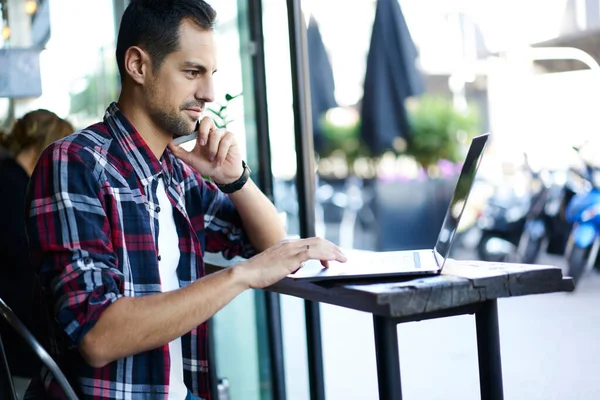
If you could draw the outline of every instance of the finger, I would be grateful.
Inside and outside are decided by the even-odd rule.
[[[168,146],[171,151],[173,155],[188,165],[198,170],[208,170],[211,168],[211,164],[204,160],[203,158],[195,156],[195,154],[198,154],[197,149],[198,145],[197,143],[193,151],[188,151],[180,146],[176,145],[171,141]]]
[[[221,139],[219,144],[218,151],[215,158],[216,163],[221,164],[226,158],[230,148],[233,143],[233,134],[230,132],[226,132]]]
[[[286,247],[282,250],[288,255],[283,255],[284,259],[288,257],[303,262],[312,259],[323,261],[337,261],[343,263],[347,261],[347,258],[343,252],[337,246],[326,240],[314,236],[313,238],[299,239],[287,241],[281,244]]]
[[[180,146],[176,145],[172,140],[168,145],[168,147],[175,156],[185,162],[188,162],[190,157],[190,152],[189,152]]]
[[[302,239],[300,245],[305,246],[310,246],[324,252],[330,253],[335,255],[335,261],[346,262],[347,258],[343,251],[339,247],[328,241],[322,238],[314,237],[315,238]]]
[[[334,261],[337,259],[337,255],[330,249],[314,246],[306,245],[297,253],[296,257],[302,262],[310,260],[329,261]]]
[[[325,268],[329,268],[329,261],[325,260],[320,260],[321,265]]]
[[[216,129],[214,122],[211,117],[205,116],[200,122],[198,129],[198,142],[201,146],[205,146],[208,142],[210,132]]]
[[[346,263],[348,260],[347,256],[340,250],[339,252],[335,253],[336,255],[336,261],[343,263]]]
[[[313,250],[312,255],[316,252],[322,252],[326,249],[331,249],[335,251],[342,251],[334,245],[326,240],[316,237],[311,237],[313,238],[308,238],[296,240],[292,245],[295,253],[306,252],[312,249]]]
[[[174,144],[173,140],[171,140],[168,145],[168,147],[172,153],[176,156],[178,156],[178,153],[179,155],[181,151],[186,151],[179,146]]]
[[[208,137],[208,141],[206,147],[207,155],[210,161],[214,162],[219,149],[220,142],[224,132],[218,129],[214,129],[210,131]]]
[[[289,271],[287,272],[291,274],[295,273],[304,267],[304,262],[300,256],[296,255],[297,256],[292,256],[286,257],[286,261],[288,261],[285,266],[285,268]]]

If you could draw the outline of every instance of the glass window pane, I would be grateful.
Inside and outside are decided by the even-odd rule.
[[[215,102],[207,106],[214,111],[206,113],[235,134],[245,159],[252,168],[256,165],[255,127],[250,65],[249,64],[247,22],[247,8],[237,0],[210,1],[217,12],[216,38],[218,45],[218,71],[215,75]],[[268,357],[267,349],[259,345],[264,329],[258,323],[262,315],[255,291],[245,291],[212,318],[217,376],[228,380],[230,399],[264,399],[264,385],[261,381],[261,368]],[[227,95],[236,97],[229,101],[225,100]]]
[[[286,2],[279,0],[263,0],[263,8],[266,72],[269,124],[275,196],[275,204],[280,211],[285,212],[287,233],[291,236],[299,236],[298,201],[296,178],[297,165],[296,158],[293,104],[287,10]],[[309,386],[304,315],[304,300],[295,297],[281,296],[283,339],[287,397],[291,400],[303,400],[309,398]]]

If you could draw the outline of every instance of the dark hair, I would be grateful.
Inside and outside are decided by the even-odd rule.
[[[202,29],[209,31],[213,30],[216,17],[216,11],[203,0],[132,0],[123,15],[120,25],[116,50],[116,58],[122,83],[126,75],[124,60],[126,50],[133,46],[138,46],[144,49],[151,57],[153,72],[159,69],[167,55],[179,49],[179,28],[182,20],[189,19]]]
[[[15,122],[10,134],[0,134],[0,145],[6,148],[12,157],[16,157],[23,151],[32,147],[40,152],[51,143],[55,141],[63,138],[74,132],[74,128],[70,123],[54,114],[54,113],[44,109],[39,109],[34,111],[29,112]]]

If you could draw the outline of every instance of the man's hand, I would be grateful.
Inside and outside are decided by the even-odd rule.
[[[241,176],[243,171],[241,154],[233,133],[216,127],[211,117],[204,117],[199,124],[197,141],[195,147],[189,152],[171,142],[168,146],[174,155],[193,168],[201,175],[211,177],[216,184],[227,184],[235,181]]]
[[[328,267],[328,261],[333,261],[346,262],[347,258],[339,248],[333,244],[321,238],[308,238],[310,239],[285,240],[259,254],[254,257],[235,267],[242,271],[250,288],[259,289],[272,285],[302,267],[302,263],[311,259],[320,260],[324,267]]]

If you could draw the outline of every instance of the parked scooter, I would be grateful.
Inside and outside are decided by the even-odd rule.
[[[491,198],[489,203],[482,213],[477,224],[481,232],[481,235],[477,249],[479,259],[486,261],[494,261],[498,262],[505,261],[517,245],[523,231],[525,223],[525,217],[529,204],[530,200],[512,195],[504,195],[502,196],[495,196]]]
[[[515,254],[525,227],[528,215],[532,206],[542,194],[543,185],[540,184],[539,174],[533,171],[526,165],[525,173],[530,176],[526,189],[519,195],[512,187],[509,191],[500,189],[493,195],[478,221],[478,226],[481,231],[481,238],[477,247],[478,255],[481,260],[488,261],[508,261]]]
[[[569,239],[569,245],[570,249],[567,253],[568,261],[568,273],[573,279],[576,285],[581,278],[587,267],[591,267],[597,259],[598,251],[600,244],[600,169],[584,161],[585,167],[585,171],[579,175],[589,184],[587,190],[575,195],[568,204],[566,211],[566,220],[574,224]],[[579,153],[581,148],[573,148]]]
[[[564,254],[572,224],[565,220],[565,210],[568,203],[576,192],[566,172],[561,180],[561,171],[541,171],[539,175],[543,188],[527,215],[523,234],[520,240],[517,252],[520,256],[520,262],[531,264],[536,262],[542,250],[550,254],[560,255]]]

